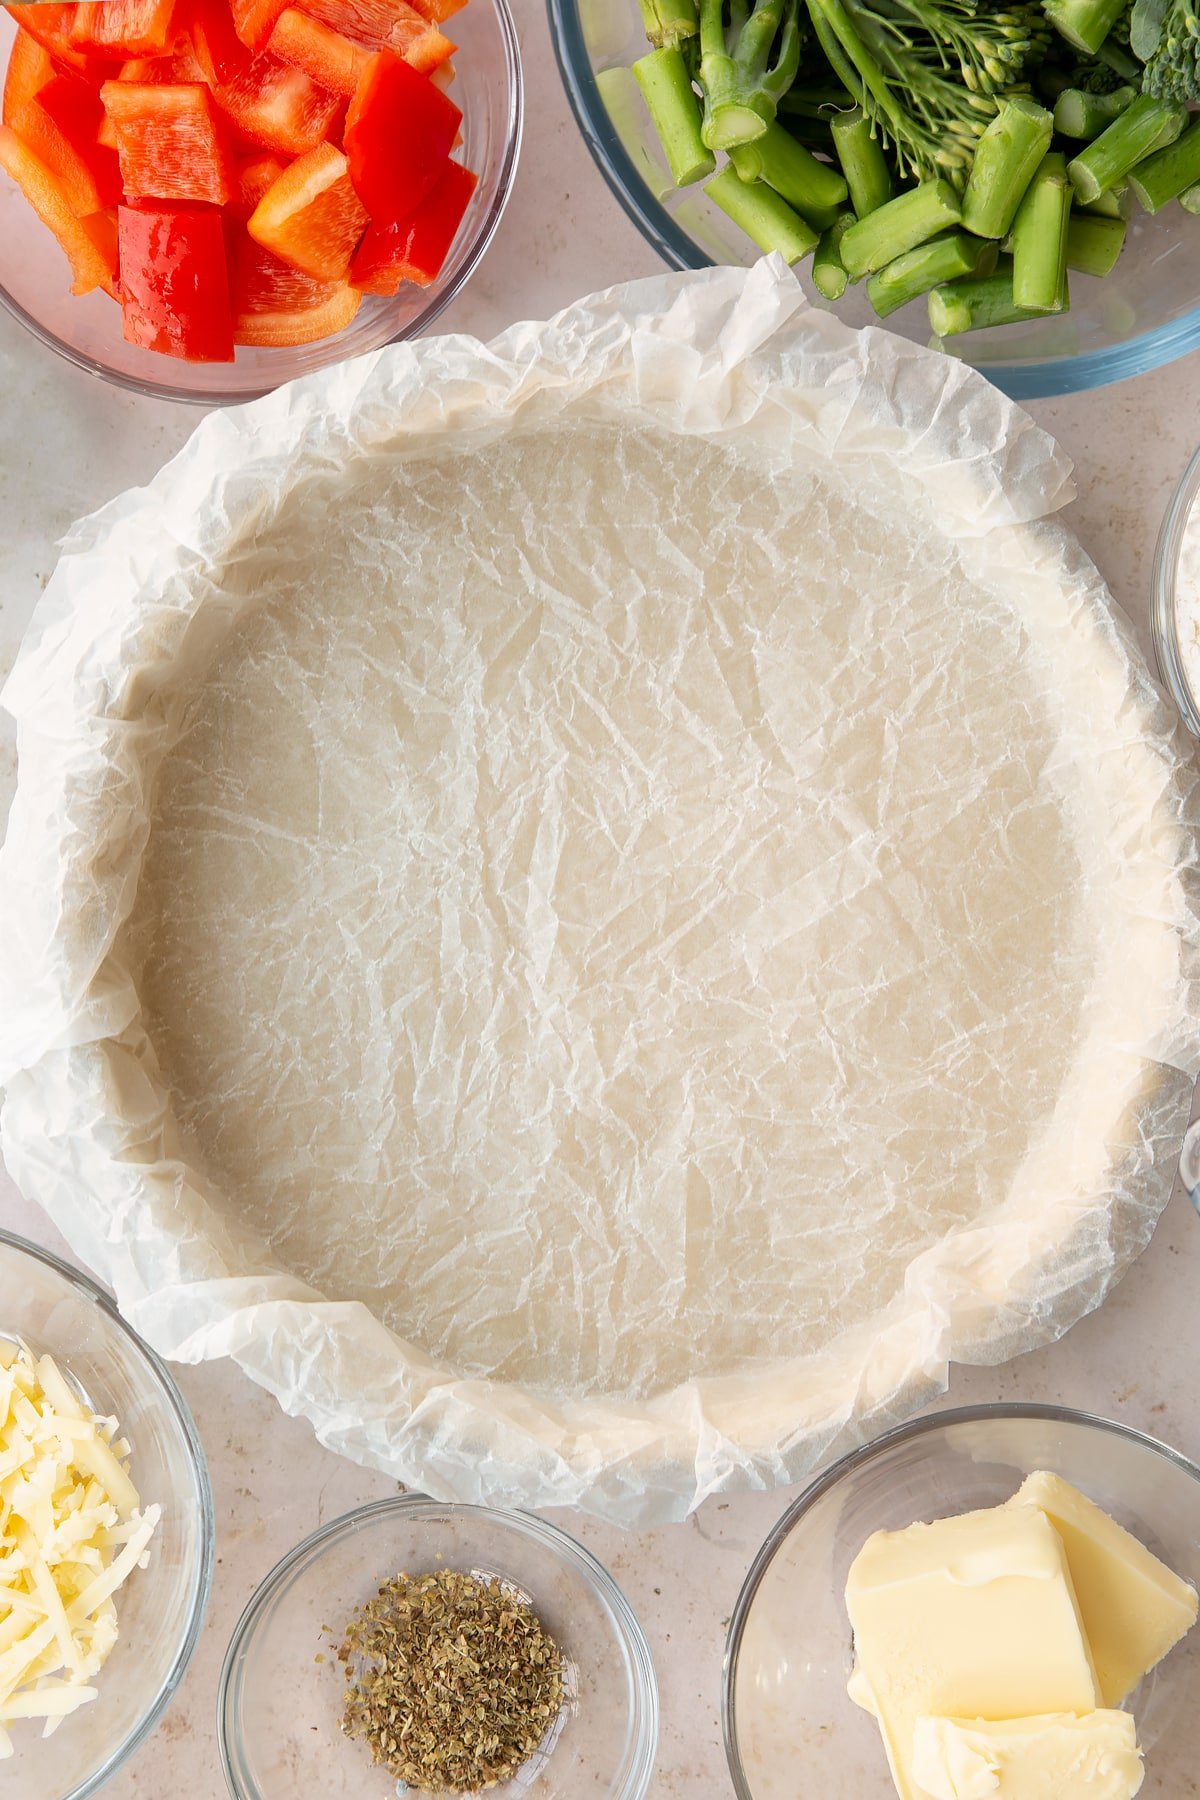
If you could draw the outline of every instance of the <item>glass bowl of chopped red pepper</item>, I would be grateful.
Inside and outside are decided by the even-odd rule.
[[[360,1508],[305,1539],[265,1578],[236,1627],[221,1674],[217,1724],[226,1779],[236,1800],[296,1800],[317,1792],[327,1800],[395,1800],[393,1796],[488,1792],[500,1800],[639,1800],[650,1791],[658,1731],[657,1689],[649,1648],[635,1617],[613,1580],[587,1551],[555,1526],[533,1516],[404,1495]]]
[[[297,376],[425,330],[468,280],[496,230],[514,177],[521,133],[522,93],[516,36],[506,0],[180,0],[91,0],[65,5],[37,3],[0,9],[0,66],[5,72],[0,148],[0,301],[38,337],[78,366],[140,392],[209,404],[247,400]]]

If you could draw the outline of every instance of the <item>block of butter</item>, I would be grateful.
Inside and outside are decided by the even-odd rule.
[[[1100,1710],[1084,1715],[1054,1715],[999,1722],[923,1717],[916,1720],[911,1771],[921,1800],[1132,1800],[1142,1786],[1143,1770],[1132,1715],[1118,1711]]]
[[[1154,1667],[1197,1621],[1197,1592],[1083,1494],[1055,1474],[1040,1471],[1029,1475],[1010,1504],[1014,1506],[1036,1505],[1046,1514],[1061,1538],[1099,1682],[1101,1701],[1105,1707],[1117,1707],[1150,1669]]]
[[[858,1659],[850,1696],[876,1715],[901,1800],[924,1800],[912,1772],[914,1733],[918,1717],[1007,1720],[1049,1713],[1091,1713],[1100,1705],[1096,1677],[1060,1537],[1044,1513],[1033,1505],[1009,1505],[871,1535],[850,1567],[845,1593]]]

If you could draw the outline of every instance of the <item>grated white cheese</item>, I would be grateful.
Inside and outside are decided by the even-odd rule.
[[[39,1719],[48,1737],[67,1715],[97,1696],[93,1680],[118,1639],[117,1616],[112,1596],[135,1567],[146,1564],[148,1544],[162,1514],[158,1506],[143,1507],[124,1462],[130,1451],[114,1419],[90,1415],[50,1356],[35,1358],[25,1346],[0,1340],[0,1760],[13,1753],[7,1726],[20,1719]]]

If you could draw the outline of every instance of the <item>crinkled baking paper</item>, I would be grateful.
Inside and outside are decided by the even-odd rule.
[[[620,287],[484,344],[455,335],[385,350],[210,418],[148,488],[119,497],[73,532],[4,694],[20,730],[20,782],[2,866],[3,1148],[9,1164],[160,1352],[185,1362],[230,1355],[333,1448],[446,1499],[579,1505],[629,1524],[679,1517],[714,1492],[789,1482],[936,1393],[952,1359],[993,1363],[1056,1336],[1101,1299],[1146,1240],[1169,1193],[1196,1067],[1192,775],[1124,621],[1056,512],[1073,493],[1065,458],[1030,420],[962,364],[808,309],[781,264]]]

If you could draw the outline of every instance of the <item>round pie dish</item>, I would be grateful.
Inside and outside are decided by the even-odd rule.
[[[365,296],[353,322],[341,332],[309,344],[276,348],[239,347],[233,363],[188,363],[125,342],[120,309],[103,291],[76,298],[70,291],[70,272],[62,251],[11,180],[0,172],[0,303],[40,340],[83,370],[144,395],[209,405],[247,401],[299,376],[425,332],[462,289],[485,252],[499,225],[516,171],[522,128],[522,77],[516,33],[507,0],[475,0],[455,17],[456,67],[455,101],[463,113],[461,158],[480,178],[441,274],[428,288],[406,283],[393,298]],[[6,64],[16,26],[10,15],[0,8],[0,68]]]
[[[1050,1469],[1083,1491],[1186,1580],[1200,1581],[1200,1546],[1195,1527],[1200,1497],[1200,1469],[1176,1451],[1122,1424],[1056,1406],[999,1404],[929,1414],[897,1429],[837,1462],[808,1487],[783,1515],[756,1556],[731,1617],[724,1666],[722,1727],[737,1800],[769,1800],[807,1790],[806,1758],[840,1769],[846,1791],[863,1800],[886,1800],[895,1794],[874,1721],[851,1702],[846,1692],[854,1651],[843,1596],[849,1566],[870,1533],[1006,1502],[1033,1469]],[[1192,1631],[1129,1696],[1146,1756],[1147,1792],[1166,1795],[1185,1793],[1195,1763],[1193,1694],[1200,1675],[1200,1632]]]
[[[1073,275],[1070,312],[1054,319],[965,334],[953,341],[953,354],[973,364],[1013,399],[1026,400],[1094,388],[1145,372],[1183,356],[1200,342],[1200,230],[1176,207],[1151,218],[1139,212],[1130,222],[1129,237],[1117,268],[1105,281]],[[760,252],[705,194],[700,185],[676,189],[631,71],[632,62],[648,49],[637,0],[547,0],[560,70],[576,120],[601,173],[628,216],[668,264],[678,269],[754,262]],[[923,344],[931,337],[925,304],[918,299],[887,320],[887,328]],[[851,291],[834,310],[855,327],[880,323],[860,289]],[[801,279],[815,305],[828,305],[816,295],[802,269]]]
[[[471,1506],[444,1506],[418,1495],[405,1495],[359,1508],[311,1535],[279,1563],[254,1594],[235,1630],[223,1666],[217,1700],[222,1763],[235,1800],[296,1800],[315,1792],[331,1800],[389,1800],[397,1791],[396,1779],[371,1763],[366,1748],[346,1738],[338,1727],[345,1681],[336,1655],[341,1629],[381,1583],[402,1572],[416,1576],[440,1568],[495,1579],[531,1606],[564,1655],[564,1702],[539,1748],[510,1781],[488,1790],[501,1800],[572,1800],[584,1791],[600,1800],[639,1800],[649,1792],[658,1734],[658,1694],[649,1647],[632,1611],[611,1577],[585,1549],[551,1524],[530,1515]],[[420,1790],[399,1790],[421,1800]]]
[[[164,1363],[130,1330],[106,1295],[83,1275],[27,1241],[0,1231],[0,1335],[51,1357],[96,1413],[115,1415],[131,1447],[130,1472],[145,1504],[157,1503],[163,1511],[146,1567],[135,1570],[117,1597],[120,1636],[97,1681],[98,1695],[45,1740],[35,1726],[12,1728],[14,1756],[3,1765],[5,1800],[83,1800],[100,1789],[153,1730],[183,1678],[199,1638],[213,1576],[214,1518],[205,1460],[190,1414]]]

